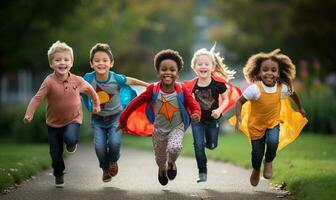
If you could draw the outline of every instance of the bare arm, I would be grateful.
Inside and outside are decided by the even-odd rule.
[[[221,115],[221,114],[224,110],[228,104],[228,94],[227,89],[224,93],[220,94],[222,98],[223,101],[221,103],[218,108],[213,110],[211,116],[216,119],[218,119]]]
[[[131,85],[138,85],[146,87],[147,87],[151,84],[148,83],[135,78],[129,77],[125,78],[127,79],[126,84]]]
[[[241,96],[238,101],[237,101],[235,105],[236,113],[236,126],[235,126],[238,131],[241,121],[241,112],[243,104],[248,100],[243,96]]]
[[[296,92],[293,92],[292,95],[289,96],[292,98],[296,105],[300,113],[305,117],[306,114],[305,111],[301,105],[300,101]]]

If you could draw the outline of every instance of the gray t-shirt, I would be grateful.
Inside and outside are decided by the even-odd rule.
[[[180,124],[183,122],[182,119],[180,112],[180,109],[178,104],[177,95],[176,91],[172,93],[166,93],[160,90],[158,97],[155,103],[154,113],[155,115],[154,127],[160,131],[160,132],[168,134],[169,133]]]

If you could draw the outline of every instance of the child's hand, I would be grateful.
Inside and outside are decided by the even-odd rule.
[[[94,106],[93,109],[93,113],[99,113],[101,110],[100,106]]]
[[[197,114],[193,114],[192,113],[191,118],[194,123],[198,123],[200,120],[199,116]]]
[[[304,117],[306,117],[306,113],[304,109],[302,108],[300,108],[299,111],[302,115]]]
[[[29,123],[32,121],[32,117],[25,116],[23,120],[24,124],[28,124]]]
[[[238,132],[239,130],[239,129],[242,119],[241,121],[241,116],[236,116],[236,123],[235,128]]]
[[[123,126],[125,125],[120,124],[116,127],[115,132],[116,132],[120,130],[125,130],[127,133],[127,127]]]
[[[215,119],[217,119],[221,116],[221,112],[217,109],[216,109],[212,111],[211,116]]]

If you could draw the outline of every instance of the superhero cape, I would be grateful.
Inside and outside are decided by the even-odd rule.
[[[298,112],[297,112],[292,108],[290,100],[287,98],[281,100],[281,105],[280,118],[282,122],[280,124],[279,143],[277,151],[279,151],[289,144],[293,142],[298,136],[305,125],[307,124],[308,120],[304,117]],[[239,128],[247,137],[250,141],[251,140],[248,129],[248,119],[250,114],[251,108],[251,103],[248,101],[243,105],[241,113],[242,121]],[[236,117],[234,116],[228,120],[231,125],[235,127],[236,121]]]
[[[236,101],[239,99],[242,94],[241,90],[236,86],[226,81],[225,79],[215,75],[210,76],[216,81],[220,82],[225,84],[227,88],[228,99],[227,104],[225,108],[222,113],[223,114],[228,111],[231,107],[235,105]],[[197,77],[191,80],[183,82],[185,86],[189,89],[190,92],[192,92],[195,85],[196,85],[198,79]],[[223,100],[222,98],[220,94],[219,99],[219,103],[220,105]]]
[[[149,122],[148,118],[147,120],[146,111],[147,103],[144,102],[143,104],[133,111],[129,117],[128,118],[126,124],[127,129],[124,129],[123,132],[127,132],[129,134],[140,136],[151,136],[153,132],[154,128],[153,124]]]

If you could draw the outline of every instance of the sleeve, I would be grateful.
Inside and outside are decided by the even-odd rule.
[[[218,90],[219,94],[221,94],[225,93],[226,89],[227,91],[227,85],[226,87],[225,83],[223,83],[216,81],[216,89]]]
[[[256,84],[251,84],[253,85],[248,86],[244,92],[243,93],[244,98],[247,100],[257,100],[260,96],[260,92]]]
[[[33,117],[36,110],[39,105],[44,99],[48,94],[49,87],[48,86],[48,78],[46,78],[41,85],[38,91],[31,100],[28,106],[26,111],[25,116],[29,117]]]
[[[83,98],[87,98],[86,99],[86,103],[90,103],[91,105],[90,110],[88,111],[92,111],[92,103],[91,101],[92,100],[95,107],[98,107],[100,103],[99,100],[99,98],[97,94],[94,90],[92,86],[87,82],[84,79],[80,78],[81,84],[81,88],[80,93],[81,91],[82,97],[84,96],[84,93],[86,97]],[[91,100],[88,97],[88,96],[92,99]],[[84,102],[84,99],[83,100]]]
[[[127,77],[125,75],[121,74],[119,74],[112,72],[115,79],[118,85],[123,86],[121,85],[126,85],[127,81]]]
[[[87,94],[83,93],[81,93],[82,101],[84,105],[87,109],[88,111],[92,112],[92,104],[91,100]],[[89,84],[93,77],[92,78],[92,73],[88,73],[84,75],[83,79]]]
[[[200,107],[198,103],[192,96],[188,88],[186,87],[181,87],[183,88],[183,92],[185,97],[185,104],[187,108],[185,109],[187,109],[188,113],[193,114],[197,114],[199,117],[200,119],[201,115],[201,111]]]
[[[131,101],[120,115],[119,120],[120,124],[125,125],[130,114],[138,107],[146,102],[150,102],[152,97],[154,84],[152,84],[148,86],[145,91]]]
[[[281,99],[287,98],[287,97],[291,95],[288,89],[288,86],[284,84],[282,84]]]

